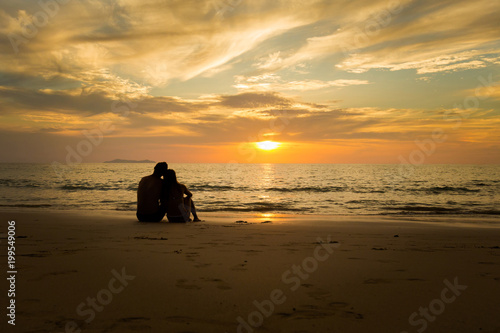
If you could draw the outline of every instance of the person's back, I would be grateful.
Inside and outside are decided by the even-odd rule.
[[[163,182],[161,178],[168,168],[167,164],[164,161],[155,166],[153,174],[149,176],[143,177],[139,183],[137,194],[137,212],[136,214],[139,221],[144,222],[158,222],[162,220],[165,214],[165,207],[161,205]]]
[[[166,210],[167,216],[185,216],[187,212],[184,206],[184,194],[187,189],[185,185],[181,184],[176,184],[169,187],[168,199],[166,203]]]
[[[162,191],[162,179],[157,177],[153,175],[143,177],[139,183],[137,194],[137,214],[154,214],[158,212],[160,204],[160,199]]]
[[[190,221],[190,215],[192,212],[195,221],[200,221],[197,215],[194,203],[191,199],[192,194],[185,185],[178,182],[175,171],[170,169],[166,171],[164,178],[164,199],[166,210],[167,219],[171,222],[185,222]]]

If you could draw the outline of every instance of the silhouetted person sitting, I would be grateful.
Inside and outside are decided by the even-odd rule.
[[[197,215],[194,203],[191,198],[192,194],[185,185],[178,182],[176,176],[175,170],[168,169],[164,176],[164,193],[165,199],[162,201],[166,202],[166,214],[169,222],[186,222],[190,221],[190,213],[193,213],[193,221],[198,222],[200,220]]]
[[[160,222],[164,217],[166,208],[165,203],[160,200],[162,200],[163,180],[160,178],[165,175],[166,171],[168,170],[168,166],[166,162],[161,162],[156,164],[153,174],[142,178],[139,184],[137,194],[137,211],[136,215],[139,221],[144,222]]]

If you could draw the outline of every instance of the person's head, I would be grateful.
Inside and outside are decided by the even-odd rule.
[[[165,181],[170,185],[177,185],[178,183],[176,176],[176,174],[174,170],[170,169],[168,169],[165,174],[164,177]]]
[[[160,162],[155,165],[153,174],[160,177],[165,175],[165,174],[168,169],[168,164],[165,162]]]

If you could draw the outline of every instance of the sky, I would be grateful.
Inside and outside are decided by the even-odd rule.
[[[118,159],[148,159],[172,163],[199,162],[230,163],[404,163],[419,164],[448,163],[499,164],[500,157],[500,1],[426,0],[178,0],[167,1],[145,0],[51,0],[29,1],[3,0],[0,5],[0,162],[31,162],[70,165]],[[254,142],[279,141],[277,150],[259,150]]]

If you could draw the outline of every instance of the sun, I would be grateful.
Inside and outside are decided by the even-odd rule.
[[[261,142],[257,142],[255,143],[258,148],[262,150],[273,150],[277,148],[282,144],[278,142],[268,141],[263,141]]]

